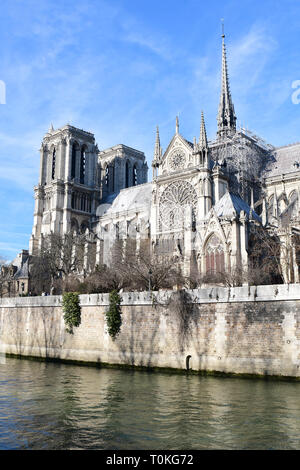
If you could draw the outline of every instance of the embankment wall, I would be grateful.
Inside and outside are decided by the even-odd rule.
[[[103,364],[180,369],[185,370],[187,366],[194,371],[212,371],[221,373],[270,375],[300,378],[300,284],[287,285],[189,290],[185,304],[177,299],[179,294],[169,291],[151,294],[144,292],[122,294],[122,326],[119,336],[113,341],[106,331],[105,315],[109,302],[108,294],[81,295],[81,325],[74,329],[74,335],[67,333],[64,323],[60,296],[16,298],[5,298],[0,300],[0,351],[7,354]]]

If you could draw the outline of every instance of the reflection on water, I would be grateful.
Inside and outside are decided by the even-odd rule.
[[[208,377],[104,369],[13,359],[7,359],[5,364],[0,364],[0,449],[195,449],[300,449],[300,383]]]

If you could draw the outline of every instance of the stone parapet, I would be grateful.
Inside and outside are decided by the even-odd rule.
[[[284,284],[280,285],[270,285],[254,286],[232,287],[217,287],[189,290],[185,291],[189,294],[188,302],[199,304],[220,303],[245,302],[261,302],[281,300],[300,300],[300,284]],[[121,292],[122,305],[153,305],[157,304],[164,305],[168,304],[169,300],[178,291],[174,290],[168,290],[156,292]],[[15,307],[50,307],[61,306],[62,296],[42,296],[38,297],[22,297],[4,298],[0,299],[0,307],[14,308]],[[80,301],[82,306],[105,306],[109,305],[109,293],[102,294],[90,294],[80,295]]]

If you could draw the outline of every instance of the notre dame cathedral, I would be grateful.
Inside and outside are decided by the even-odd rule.
[[[299,273],[295,250],[291,242],[294,234],[300,232],[300,221],[298,204],[300,187],[300,143],[275,148],[244,128],[237,128],[235,111],[229,84],[224,33],[222,39],[222,60],[220,100],[217,116],[217,130],[215,140],[208,142],[203,112],[201,118],[199,138],[190,142],[180,134],[179,121],[176,117],[175,133],[166,150],[161,149],[159,131],[157,127],[152,167],[153,173],[152,182],[147,182],[148,168],[144,153],[124,145],[116,145],[108,149],[99,151],[93,134],[69,125],[55,130],[52,125],[42,142],[39,184],[35,188],[35,205],[33,231],[30,242],[29,255],[37,255],[46,236],[52,232],[63,235],[73,230],[87,233],[95,246],[94,265],[109,264],[111,249],[116,240],[135,239],[137,252],[142,239],[150,240],[151,249],[163,254],[180,256],[183,270],[187,275],[193,267],[200,273],[229,271],[240,264],[246,269],[248,264],[248,243],[251,226],[258,225],[275,230],[282,243],[281,254],[285,282],[299,282]]]

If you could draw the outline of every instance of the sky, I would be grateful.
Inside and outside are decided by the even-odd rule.
[[[11,261],[21,249],[27,249],[32,228],[34,207],[33,188],[39,181],[39,150],[42,139],[52,123],[55,129],[68,123],[94,133],[100,150],[122,143],[145,152],[150,169],[154,146],[156,125],[159,126],[162,146],[165,150],[175,131],[175,116],[179,115],[180,133],[190,141],[199,136],[201,109],[204,113],[208,137],[215,138],[221,71],[221,19],[224,19],[230,86],[238,122],[275,146],[286,145],[300,140],[300,50],[299,46],[300,26],[300,0],[294,0],[210,0],[19,0],[0,0],[1,25],[0,33],[0,255]]]

